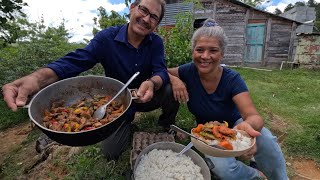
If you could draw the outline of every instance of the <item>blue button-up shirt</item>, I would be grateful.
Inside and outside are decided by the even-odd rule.
[[[101,63],[105,71],[105,75],[118,80],[124,83],[128,81],[131,76],[139,70],[140,74],[129,86],[129,88],[138,88],[142,82],[151,77],[157,75],[161,77],[164,86],[170,81],[168,76],[164,58],[164,47],[162,39],[154,33],[152,33],[146,36],[138,48],[133,47],[128,41],[127,34],[128,24],[120,26],[112,27],[103,30],[96,34],[96,35],[85,48],[71,52],[54,62],[47,65],[47,67],[53,69],[60,79],[63,79],[75,76],[91,68],[98,63]],[[134,104],[130,107],[126,114],[132,121],[135,110]]]
[[[164,58],[164,48],[162,39],[154,33],[152,33],[146,36],[138,48],[133,47],[128,41],[127,34],[128,24],[120,26],[112,27],[100,31],[90,42],[85,48],[76,50],[75,52],[71,52],[56,61],[49,64],[48,67],[55,71],[59,78],[63,79],[75,76],[93,67],[97,63],[101,63],[104,68],[106,76],[119,80],[124,83],[136,72],[139,71],[140,75],[130,84],[129,88],[138,88],[142,82],[152,76],[159,75],[165,85],[169,80]]]

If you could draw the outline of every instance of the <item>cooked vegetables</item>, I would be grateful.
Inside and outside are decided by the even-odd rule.
[[[222,146],[229,150],[233,150],[233,147],[229,140],[236,140],[236,136],[237,132],[234,130],[227,127],[228,125],[228,123],[220,123],[216,121],[211,121],[204,124],[200,124],[199,123],[197,127],[192,129],[192,133],[196,136],[206,141],[206,142],[210,142],[214,140],[218,141],[218,145]]]
[[[125,108],[123,104],[119,102],[114,100],[110,104],[107,108],[107,112],[105,117],[101,120],[97,120],[92,118],[94,112],[97,108],[106,103],[111,99],[110,96],[95,96],[91,99],[87,99],[83,98],[76,103],[70,106],[64,106],[64,101],[53,103],[50,110],[45,110],[44,115],[43,122],[44,126],[50,129],[58,131],[71,132],[76,132],[90,130],[99,127],[112,121],[118,117],[122,114]]]

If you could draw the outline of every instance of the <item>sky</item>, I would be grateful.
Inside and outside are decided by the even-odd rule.
[[[28,16],[29,21],[34,22],[39,22],[43,16],[45,25],[50,26],[57,27],[65,18],[65,24],[66,28],[72,37],[69,42],[83,42],[84,38],[91,40],[93,36],[92,31],[94,24],[93,18],[97,17],[97,9],[101,6],[105,8],[108,13],[113,10],[121,14],[128,13],[128,9],[124,3],[124,0],[23,0],[29,5],[23,8],[23,10]]]
[[[57,27],[65,18],[65,24],[66,28],[72,37],[69,42],[84,42],[83,39],[89,39],[89,40],[93,37],[92,33],[93,25],[93,18],[97,16],[97,9],[101,6],[105,8],[109,13],[112,9],[120,14],[128,13],[128,8],[124,5],[125,0],[24,0],[24,2],[28,3],[28,6],[23,8],[23,10],[28,16],[29,21],[34,22],[40,22],[42,16],[44,19],[44,21],[47,26],[52,26]],[[272,12],[277,8],[283,11],[286,6],[290,3],[293,4],[298,1],[303,1],[307,2],[307,0],[270,0],[269,2],[261,4],[264,8],[265,6],[267,11]],[[320,3],[320,0],[314,0],[319,3]]]

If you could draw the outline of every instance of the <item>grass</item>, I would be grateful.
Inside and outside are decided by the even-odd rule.
[[[274,70],[270,72],[258,71],[249,69],[235,68],[245,80],[248,86],[250,93],[257,108],[264,118],[266,122],[266,126],[270,127],[271,118],[270,114],[277,116],[289,125],[282,127],[287,134],[283,142],[283,149],[286,156],[290,156],[307,158],[311,158],[319,162],[320,160],[320,100],[320,72],[311,70]],[[119,160],[115,161],[107,161],[101,154],[99,144],[85,147],[83,152],[73,157],[71,161],[67,163],[63,162],[68,170],[68,174],[64,179],[125,179],[124,175],[130,168],[130,149],[123,153]],[[4,129],[19,123],[28,120],[26,109],[20,109],[15,114],[7,109],[3,100],[0,100],[0,128]],[[139,130],[154,132],[160,132],[161,130],[157,125],[156,119],[158,118],[160,111],[154,111],[149,113],[144,113],[140,115],[140,121],[136,121]],[[187,109],[186,105],[182,105],[177,116],[177,125],[186,130],[190,130],[194,125],[193,116]],[[13,157],[19,149],[16,149],[7,160],[0,173],[1,177],[5,174],[9,177],[16,177],[9,173],[21,173]],[[32,134],[28,142],[35,140],[37,135]],[[179,142],[184,144],[188,142]]]

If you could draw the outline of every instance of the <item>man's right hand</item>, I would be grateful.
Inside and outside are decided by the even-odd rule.
[[[39,91],[40,87],[39,88],[38,80],[34,77],[30,75],[16,80],[3,86],[2,89],[4,100],[9,108],[14,111],[17,111],[18,106],[24,106],[28,100],[28,96],[38,91]]]
[[[36,93],[42,88],[60,79],[58,77],[54,71],[48,68],[42,68],[31,74],[16,80],[10,83],[6,84],[2,87],[2,91],[4,99],[7,105],[11,110],[16,111],[19,106],[24,106],[28,100],[28,96],[32,95]]]

